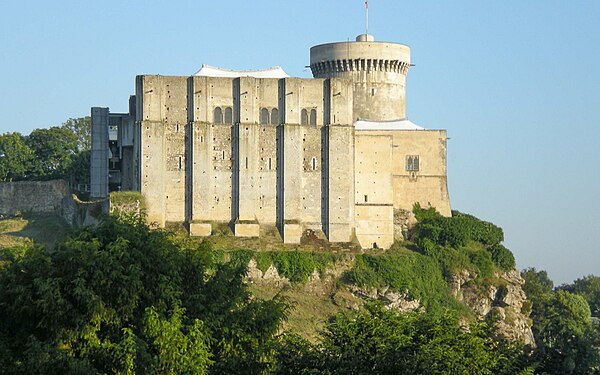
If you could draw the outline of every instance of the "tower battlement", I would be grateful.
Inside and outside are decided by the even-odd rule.
[[[376,42],[372,35],[362,34],[357,37],[355,42],[342,42],[322,44],[310,48],[310,67],[315,78],[348,78],[354,83],[354,95],[355,99],[353,110],[355,116],[354,120],[360,119],[385,121],[402,119],[406,117],[406,78],[410,65],[410,48],[406,45],[398,43],[382,42]]]

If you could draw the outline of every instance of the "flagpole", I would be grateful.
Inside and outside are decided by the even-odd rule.
[[[368,18],[368,0],[365,1],[366,11],[366,35],[368,35],[368,25],[369,27]]]

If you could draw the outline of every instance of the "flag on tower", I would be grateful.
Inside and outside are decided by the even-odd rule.
[[[366,0],[365,3],[367,10],[368,8],[368,0]]]

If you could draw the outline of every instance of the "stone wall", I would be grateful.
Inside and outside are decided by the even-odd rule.
[[[52,180],[50,181],[29,181],[7,182],[0,183],[0,214],[13,215],[17,213],[28,214],[54,215],[62,217],[69,226],[76,227],[86,226],[96,224],[102,215],[109,212],[109,202],[108,198],[90,202],[81,202],[76,196],[72,195],[66,181],[62,180]]]
[[[61,211],[64,198],[70,196],[70,191],[67,182],[63,180],[54,180],[50,181],[30,181],[4,182],[0,183],[0,214],[13,215],[18,212],[25,213],[50,214],[60,213]]]

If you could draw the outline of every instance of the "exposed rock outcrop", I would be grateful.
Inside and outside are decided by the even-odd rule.
[[[511,341],[519,341],[531,347],[535,346],[529,317],[530,305],[522,288],[524,281],[516,270],[495,274],[493,278],[485,279],[478,279],[476,274],[465,269],[450,276],[448,281],[452,294],[456,299],[465,303],[475,314],[478,320],[491,321],[498,336]],[[343,309],[358,310],[366,301],[373,300],[383,301],[388,307],[404,312],[423,310],[422,302],[410,298],[408,292],[393,291],[388,288],[368,288],[338,283],[343,273],[352,268],[354,257],[348,257],[345,262],[336,263],[322,273],[315,270],[306,283],[294,286],[302,291],[329,301]],[[279,290],[292,286],[291,281],[281,275],[272,264],[264,273],[259,269],[254,258],[248,265],[247,281],[258,286],[267,285]]]
[[[520,341],[529,346],[536,346],[531,329],[530,310],[530,304],[522,287],[524,281],[516,270],[501,273],[494,275],[494,282],[474,282],[476,276],[464,270],[450,277],[450,284],[452,293],[458,300],[462,301],[474,311],[479,320],[487,320],[493,323],[497,336],[513,341]]]

